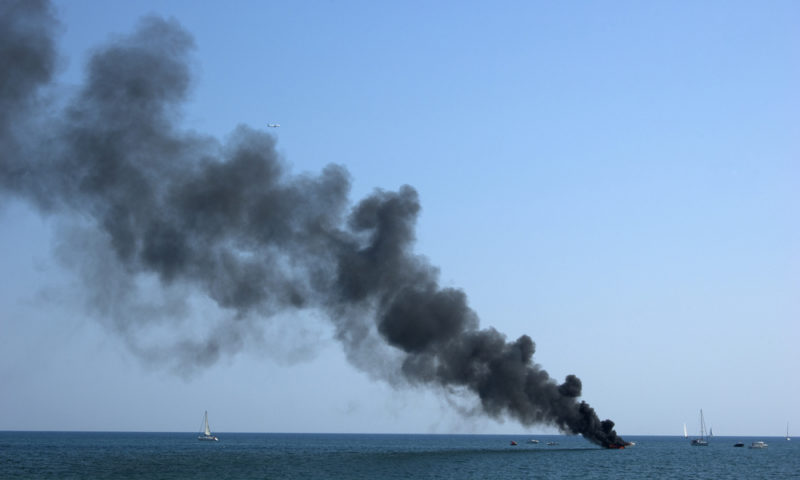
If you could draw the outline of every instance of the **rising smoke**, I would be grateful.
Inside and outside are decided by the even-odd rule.
[[[495,418],[510,416],[525,425],[544,422],[607,447],[624,445],[608,420],[602,422],[581,397],[581,381],[572,374],[560,385],[532,360],[536,345],[526,334],[511,342],[493,328],[482,329],[462,290],[438,286],[438,270],[412,251],[420,205],[416,190],[406,185],[395,191],[378,190],[353,206],[349,203],[349,175],[342,166],[330,165],[317,175],[291,175],[277,154],[271,134],[240,126],[225,143],[179,129],[180,111],[190,85],[189,55],[193,47],[192,37],[173,21],[146,17],[132,34],[96,50],[88,62],[85,83],[66,103],[58,104],[46,93],[58,64],[54,38],[59,26],[52,6],[43,0],[0,0],[0,193],[27,201],[44,214],[62,218],[79,218],[90,234],[61,240],[73,254],[75,270],[83,271],[94,262],[93,275],[82,275],[94,309],[110,320],[125,338],[152,314],[187,320],[184,308],[155,307],[147,314],[127,307],[137,276],[154,276],[162,287],[179,286],[203,296],[231,315],[203,340],[182,340],[168,352],[182,362],[213,363],[221,354],[234,352],[244,343],[243,336],[278,313],[313,309],[326,313],[351,363],[377,376],[399,371],[406,382],[472,392],[479,397],[482,411]],[[394,367],[384,370],[373,366],[388,363]]]

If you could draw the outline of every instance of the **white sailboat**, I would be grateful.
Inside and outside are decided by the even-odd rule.
[[[708,446],[708,442],[706,438],[706,433],[703,412],[701,408],[700,413],[700,426],[701,424],[700,433],[700,437],[692,440],[690,445],[697,446]]]
[[[789,440],[790,442],[791,438],[789,435],[789,425],[787,421],[786,432],[786,437],[785,437],[788,442]]]
[[[218,441],[218,437],[212,435],[209,427],[207,411],[205,411],[204,418],[204,423],[203,434],[199,435],[197,440],[206,441]]]
[[[688,435],[686,423],[684,423],[683,427],[684,437],[685,439],[688,438]]]

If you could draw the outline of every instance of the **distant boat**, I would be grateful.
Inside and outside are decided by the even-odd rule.
[[[787,421],[786,432],[786,437],[785,437],[788,442],[789,440],[790,442],[791,438],[789,435],[789,425]]]
[[[547,445],[550,446],[555,446],[559,445],[559,443],[554,441],[551,441],[547,442]]]
[[[706,438],[706,433],[703,412],[701,408],[700,413],[700,437],[691,440],[691,445],[696,446],[708,446],[708,442]]]
[[[684,422],[683,428],[684,436],[685,439],[688,438],[687,426]]]
[[[536,444],[540,443],[539,440],[535,439],[531,439],[527,442],[531,444]]]
[[[756,449],[760,449],[767,448],[768,445],[764,442],[762,441],[758,441],[756,442],[752,442],[752,444],[747,448]]]
[[[708,438],[713,437],[713,428],[710,428],[709,431]]]
[[[203,434],[198,436],[198,440],[205,441],[218,441],[218,437],[212,435],[209,427],[207,410],[204,415],[204,423]]]
[[[516,446],[518,445],[516,441],[512,440],[510,442],[511,447],[512,446]]]
[[[733,446],[736,447],[744,447],[744,443],[740,441],[740,442],[735,443]]]

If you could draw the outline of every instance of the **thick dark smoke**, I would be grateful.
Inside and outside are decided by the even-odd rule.
[[[224,143],[179,129],[180,110],[190,86],[189,56],[194,40],[173,21],[145,18],[134,33],[96,50],[88,63],[85,84],[68,102],[56,108],[47,96],[56,63],[54,33],[59,29],[50,5],[42,1],[0,0],[0,185],[4,195],[24,199],[41,212],[88,227],[89,235],[62,239],[78,271],[95,273],[83,276],[95,312],[106,317],[126,337],[155,314],[192,326],[181,306],[154,306],[149,314],[126,308],[136,279],[149,276],[166,289],[178,287],[199,294],[230,314],[204,340],[188,335],[168,352],[179,362],[210,363],[237,350],[257,325],[282,312],[317,310],[331,320],[351,362],[389,381],[393,371],[410,383],[476,393],[484,413],[496,418],[511,416],[523,424],[547,423],[604,446],[623,446],[610,421],[601,422],[591,407],[580,400],[581,380],[571,375],[560,385],[532,360],[535,343],[525,334],[512,342],[492,328],[482,329],[462,290],[439,287],[438,270],[412,251],[420,205],[416,190],[406,185],[395,191],[378,190],[352,207],[349,201],[349,176],[341,166],[330,165],[317,175],[291,175],[276,153],[273,136],[242,126]]]

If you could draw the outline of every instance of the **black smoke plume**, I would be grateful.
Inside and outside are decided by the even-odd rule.
[[[510,416],[525,425],[545,422],[606,447],[623,446],[610,421],[600,421],[591,406],[579,400],[582,382],[572,374],[560,385],[532,360],[536,345],[526,334],[511,342],[493,328],[482,328],[463,291],[438,285],[438,270],[412,250],[420,205],[417,191],[406,185],[395,191],[378,190],[352,207],[348,200],[350,180],[343,166],[330,165],[317,175],[292,175],[276,153],[273,136],[242,125],[224,142],[179,129],[180,109],[190,87],[192,38],[174,20],[144,18],[135,32],[95,51],[88,62],[84,86],[65,103],[54,103],[50,89],[57,61],[54,37],[59,27],[53,8],[43,0],[1,0],[0,5],[0,192],[26,201],[43,213],[88,226],[89,236],[65,241],[77,270],[86,272],[89,262],[104,265],[83,278],[94,308],[127,337],[150,315],[126,308],[136,278],[150,275],[164,288],[178,286],[199,294],[230,314],[205,338],[177,342],[168,353],[182,362],[210,363],[238,349],[256,325],[281,312],[317,310],[331,320],[349,358],[356,366],[389,380],[390,372],[400,373],[406,382],[475,393],[485,413],[496,418]],[[156,313],[185,323],[185,311],[164,306]]]

